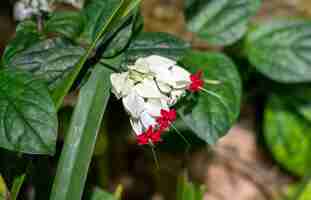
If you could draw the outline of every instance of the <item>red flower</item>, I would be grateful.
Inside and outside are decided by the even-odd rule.
[[[146,132],[142,133],[142,134],[137,136],[137,141],[139,145],[145,145],[150,143],[151,141],[152,143],[153,144],[157,144],[155,143],[161,142],[161,130],[157,130],[155,131],[152,126],[149,126],[149,127]]]
[[[160,111],[161,115],[161,116],[156,119],[157,122],[159,126],[162,131],[166,129],[170,126],[170,124],[176,120],[176,110],[174,109],[170,109],[172,110],[167,111],[163,109]]]
[[[204,85],[204,81],[202,80],[203,72],[204,71],[200,70],[194,74],[191,74],[190,77],[191,82],[189,86],[188,85],[188,90],[191,92],[197,92],[201,90]]]

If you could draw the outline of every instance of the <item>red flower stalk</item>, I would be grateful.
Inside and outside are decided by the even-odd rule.
[[[153,144],[157,144],[155,143],[161,142],[161,130],[154,130],[152,126],[149,126],[149,127],[146,132],[142,133],[141,135],[137,136],[137,141],[139,145],[145,145],[150,143],[151,142]]]
[[[195,73],[196,74],[191,74],[190,77],[191,82],[189,86],[188,87],[188,91],[192,92],[196,92],[200,91],[203,87],[204,85],[204,81],[202,80],[203,72],[204,71],[200,70]]]
[[[157,122],[160,128],[159,129],[163,131],[163,130],[167,129],[170,125],[170,124],[176,120],[176,110],[174,109],[172,109],[168,111],[162,109],[160,112],[161,114],[161,116],[156,119]]]

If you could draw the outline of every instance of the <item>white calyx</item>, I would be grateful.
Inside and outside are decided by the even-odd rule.
[[[119,73],[114,73],[111,75],[112,91],[115,96],[119,99],[121,98],[126,111],[130,116],[131,124],[136,135],[140,135],[150,126],[155,126],[157,117],[161,116],[161,110],[169,110],[169,107],[174,105],[185,93],[186,88],[191,82],[190,77],[190,73],[181,67],[177,65],[175,61],[158,55],[154,55],[147,57],[138,59],[134,65],[130,65],[127,72]]]

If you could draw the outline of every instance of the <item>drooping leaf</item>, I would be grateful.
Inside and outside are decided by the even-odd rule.
[[[46,154],[53,155],[55,151],[58,124],[55,106],[49,94],[47,87],[41,80],[34,78],[29,74],[24,72],[9,70],[2,70],[0,73],[0,147],[15,151],[32,154]]]
[[[191,182],[184,176],[180,176],[178,180],[177,187],[177,196],[176,200],[203,200],[204,196],[204,187],[200,186],[197,184]]]
[[[311,31],[311,22],[303,20],[279,20],[260,25],[248,34],[246,42],[246,47],[245,51],[251,63],[255,66],[257,70],[273,80],[287,83],[296,82],[307,82],[311,81],[311,59],[309,55],[311,52],[311,39],[310,35]]]
[[[181,106],[178,111],[185,123],[197,136],[209,144],[213,144],[221,137],[226,134],[229,129],[237,119],[240,110],[241,88],[241,84],[240,77],[233,62],[228,58],[221,54],[209,53],[191,52],[184,57],[180,62],[186,68],[192,72],[203,70],[205,82],[205,86],[204,87],[206,91],[200,91],[195,101],[190,103],[189,105],[186,103]],[[216,81],[216,84],[208,84],[208,80]]]
[[[125,63],[134,62],[137,58],[152,55],[154,54],[164,56],[176,60],[184,55],[190,47],[189,43],[186,42],[174,36],[167,33],[166,33],[143,32],[133,39],[125,53]]]
[[[46,81],[50,89],[52,90],[65,79],[75,65],[83,55],[85,51],[81,47],[73,45],[70,41],[60,38],[55,38],[53,39],[48,39],[38,43],[23,51],[18,53],[9,60],[8,64],[9,68],[14,68],[31,72],[33,74],[37,77]]]
[[[70,127],[66,136],[55,179],[51,195],[50,200],[64,200],[81,199],[91,159],[94,152],[97,135],[100,128],[101,123],[110,95],[110,90],[111,86],[110,81],[110,75],[111,71],[100,65],[97,65],[87,83],[82,87],[71,121]]]
[[[247,25],[251,16],[255,15],[261,4],[261,0],[186,0],[185,7],[185,13],[187,24],[189,30],[198,34],[198,36],[205,40],[212,45],[228,45],[233,43],[240,39],[245,33],[247,29]]]
[[[295,110],[290,108],[287,103],[282,100],[282,96],[272,95],[265,109],[264,120],[264,132],[265,140],[275,159],[285,168],[291,172],[301,176],[307,174],[310,168],[311,160],[309,154],[311,150],[311,138],[309,134],[311,130],[311,123],[304,118],[299,115]]]
[[[85,16],[78,12],[68,11],[56,11],[58,12],[53,12],[51,17],[50,18],[44,25],[44,30],[45,34],[56,33],[71,39],[75,39],[81,34],[84,29],[84,26],[86,22],[84,17]]]
[[[101,16],[94,21],[90,21],[91,23],[95,23],[96,27],[90,28],[91,32],[86,33],[86,38],[93,38],[91,44],[84,55],[83,55],[79,61],[75,66],[73,71],[69,75],[62,83],[53,93],[52,96],[57,108],[59,109],[61,105],[66,94],[67,94],[79,73],[85,63],[89,57],[95,50],[98,45],[108,34],[111,30],[126,18],[130,15],[132,15],[133,10],[136,10],[141,0],[114,0],[112,1],[118,1],[119,5],[114,9],[110,7],[113,11],[106,20],[102,20]],[[97,0],[97,1],[109,3],[111,0],[107,0],[103,1],[101,0]],[[101,4],[95,4],[98,6],[108,6]],[[100,16],[104,15],[102,10],[98,12],[101,12]],[[93,35],[96,35],[95,39],[94,39]],[[91,26],[93,24],[88,24]]]

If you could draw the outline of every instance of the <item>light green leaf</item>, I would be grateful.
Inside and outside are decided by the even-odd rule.
[[[31,72],[33,74],[37,77],[46,81],[52,91],[59,84],[63,81],[72,70],[74,66],[77,62],[83,55],[85,51],[80,47],[74,45],[69,41],[64,39],[58,38],[48,39],[38,43],[12,57],[8,62],[9,67]]]
[[[56,11],[58,12],[53,12],[50,18],[44,25],[44,30],[45,34],[56,33],[71,39],[76,39],[81,34],[84,29],[84,27],[86,22],[84,16],[80,14],[82,13],[70,11]]]
[[[14,179],[11,191],[11,200],[17,200],[17,198],[19,194],[20,191],[25,179],[26,175],[27,174],[23,174],[21,175],[20,175],[14,178]]]
[[[200,70],[204,72],[205,85],[204,87],[206,91],[200,91],[197,99],[193,102],[183,103],[178,111],[187,126],[200,138],[209,144],[213,144],[221,137],[226,134],[236,120],[239,115],[241,96],[241,80],[236,68],[232,61],[227,57],[221,54],[209,53],[191,52],[184,57],[180,62],[187,69],[193,72]],[[207,79],[219,83],[215,84],[208,84]]]
[[[178,180],[177,187],[177,196],[176,200],[203,200],[204,196],[204,187],[197,184],[195,184],[189,181],[186,176],[180,176]]]
[[[95,188],[92,192],[91,196],[89,200],[117,200],[114,196],[114,195],[98,188]]]
[[[215,45],[229,45],[235,42],[241,38],[245,33],[247,29],[247,25],[251,16],[255,15],[261,4],[261,0],[186,0],[185,13],[188,29],[193,32],[197,33],[200,38],[207,40],[208,44]]]
[[[33,154],[46,154],[53,155],[55,151],[58,124],[55,106],[49,94],[47,87],[41,80],[34,78],[28,73],[10,70],[2,70],[0,73],[0,147],[15,151]]]
[[[273,95],[269,100],[267,105],[265,109],[264,118],[264,132],[265,140],[269,148],[272,153],[274,158],[285,168],[291,172],[296,174],[302,176],[309,172],[311,161],[309,156],[311,149],[311,138],[309,134],[307,134],[311,132],[311,123],[303,118],[283,100],[282,96]]]
[[[6,184],[4,180],[1,175],[0,173],[0,200],[8,200],[8,192]]]
[[[250,32],[247,37],[245,51],[250,61],[256,68],[259,71],[268,77],[274,80],[286,83],[299,82],[307,82],[311,81],[311,57],[309,56],[311,52],[311,39],[310,35],[311,31],[311,21],[297,20],[281,20],[277,21],[273,21],[265,24],[259,25]]]
[[[137,37],[133,39],[125,53],[125,63],[134,62],[137,58],[149,56],[154,54],[164,56],[176,60],[182,57],[190,48],[190,44],[174,36],[167,33],[165,33],[141,32]]]
[[[64,200],[81,199],[91,159],[94,152],[96,142],[97,134],[100,128],[101,123],[110,95],[110,90],[111,86],[110,79],[110,75],[111,71],[100,65],[97,65],[93,71],[91,76],[86,84],[82,87],[71,121],[70,127],[66,136],[65,141],[58,166],[57,173],[55,178],[50,200]]]

